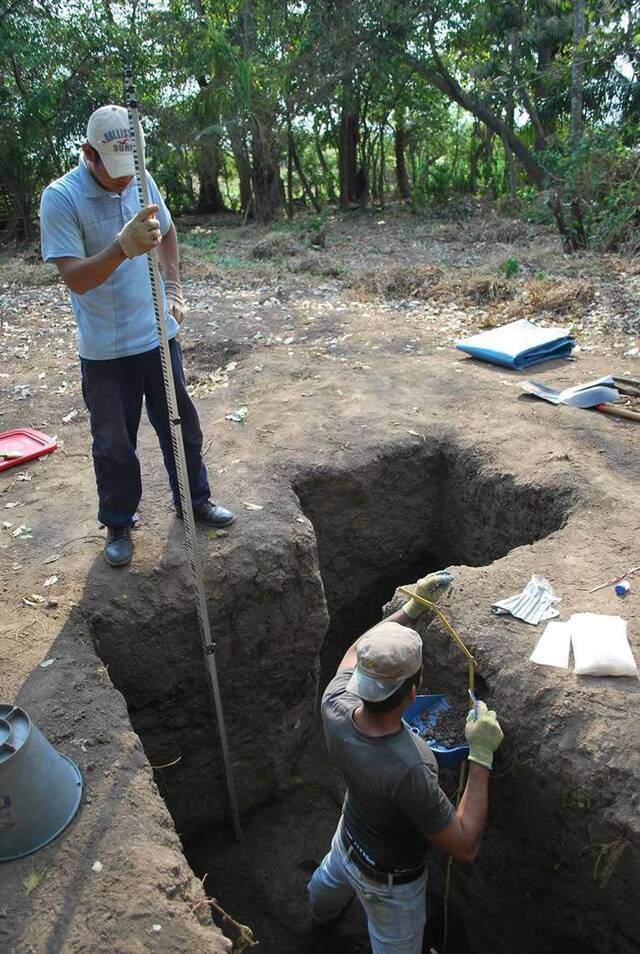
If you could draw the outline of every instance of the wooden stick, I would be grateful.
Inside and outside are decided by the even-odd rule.
[[[636,412],[624,407],[618,407],[612,404],[598,404],[595,409],[601,412],[606,413],[611,415],[636,421],[640,421],[640,413]]]
[[[615,584],[623,580],[628,576],[640,571],[640,565],[632,568],[619,576],[596,586],[589,590],[589,593],[593,593],[601,589]]]

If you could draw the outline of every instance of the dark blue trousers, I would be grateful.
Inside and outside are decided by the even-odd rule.
[[[176,506],[180,503],[159,350],[157,348],[137,355],[118,359],[95,361],[81,358],[83,398],[90,413],[93,458],[99,499],[98,520],[106,526],[124,526],[130,524],[139,504],[142,492],[140,466],[137,450],[137,435],[144,397],[148,417],[158,437]],[[209,499],[210,491],[205,467],[202,458],[202,434],[196,410],[187,391],[179,343],[173,338],[170,347],[178,407],[181,422],[192,502],[195,507]]]

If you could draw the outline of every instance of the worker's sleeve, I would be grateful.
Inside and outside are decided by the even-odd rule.
[[[75,209],[71,201],[61,190],[49,187],[44,190],[41,201],[40,213],[41,246],[43,261],[48,262],[56,258],[64,257],[85,258],[86,256],[83,236]]]
[[[455,812],[453,805],[439,785],[437,770],[425,762],[421,762],[413,767],[407,772],[394,795],[394,806],[410,820],[417,830],[426,836],[436,834],[448,825]]]
[[[352,712],[354,708],[361,704],[360,698],[353,693],[345,691],[353,672],[353,668],[339,671],[328,685],[322,697],[321,710],[323,721],[334,716]]]
[[[160,208],[155,218],[159,221],[161,234],[164,236],[170,228],[172,223],[171,215],[161,194],[154,180],[151,175],[147,173],[150,203],[156,205]]]

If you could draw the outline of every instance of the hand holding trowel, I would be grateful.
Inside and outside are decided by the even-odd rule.
[[[543,384],[528,380],[521,383],[521,387],[523,391],[554,404],[564,404],[581,408],[593,409],[616,416],[640,422],[640,413],[636,412],[624,407],[620,407],[608,402],[619,401],[620,394],[613,376],[606,376],[583,385],[579,385],[560,391]]]

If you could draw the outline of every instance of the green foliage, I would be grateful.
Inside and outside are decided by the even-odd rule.
[[[210,250],[216,247],[219,242],[219,235],[216,233],[202,233],[194,230],[180,235],[180,244],[186,245],[200,249],[206,250]]]
[[[640,182],[638,176],[640,165],[640,128],[618,130],[610,127],[588,132],[583,138],[578,148],[572,152],[555,152],[549,156],[551,182],[556,183],[560,199],[566,203],[577,197],[582,210],[582,222],[589,246],[607,251],[637,251],[640,247]]]
[[[328,217],[328,212],[324,211],[318,214],[309,213],[297,215],[293,220],[282,218],[274,222],[271,227],[273,231],[288,232],[302,237],[307,233],[321,230],[324,226]]]
[[[378,207],[401,196],[415,210],[453,201],[463,195],[521,197],[529,219],[550,224],[555,220],[544,200],[553,190],[570,217],[581,209],[589,244],[602,248],[638,247],[639,56],[640,8],[586,0],[588,32],[580,48],[585,74],[583,93],[586,131],[577,149],[567,149],[573,59],[572,0],[547,2],[423,4],[422,0],[311,0],[302,4],[275,4],[268,0],[229,0],[225,3],[180,0],[11,0],[10,15],[0,14],[0,136],[0,233],[12,238],[31,239],[42,187],[75,163],[88,116],[97,105],[122,99],[121,72],[125,60],[133,64],[148,144],[148,165],[174,213],[225,207],[271,219],[289,205],[297,210],[293,221],[275,225],[303,236],[324,226],[326,205],[338,202],[345,173],[344,117],[355,122],[355,161],[368,186],[360,204]],[[309,214],[309,189],[323,210],[319,217]],[[401,186],[395,151],[404,159],[406,173]],[[507,150],[504,129],[512,137]],[[209,254],[214,245],[200,245]]]
[[[500,270],[506,278],[515,278],[519,272],[519,263],[517,259],[513,257],[509,257],[504,261],[500,267]]]

